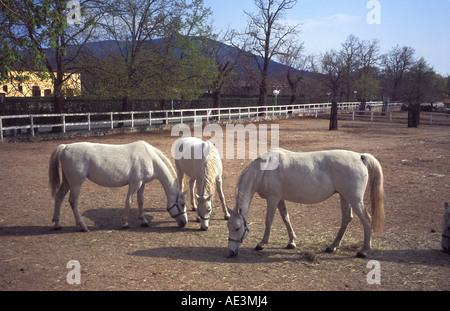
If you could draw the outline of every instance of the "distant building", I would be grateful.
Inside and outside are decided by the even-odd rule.
[[[28,71],[14,71],[10,73],[10,77],[7,82],[0,83],[0,93],[4,93],[6,97],[32,97],[53,96],[53,83],[50,79],[42,80],[35,74]],[[64,82],[63,89],[65,96],[74,96],[81,95],[81,75],[78,73],[72,73],[69,79]],[[22,79],[24,82],[20,82],[12,77],[29,77]],[[69,73],[65,73],[65,77],[68,77]]]
[[[445,111],[448,113],[450,113],[450,98],[445,98],[443,101]]]

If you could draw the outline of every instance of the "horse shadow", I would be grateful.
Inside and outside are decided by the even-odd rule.
[[[195,231],[198,229],[187,227],[183,228],[179,228],[174,220],[163,220],[155,221],[154,213],[168,213],[165,209],[161,209],[154,208],[144,209],[145,216],[149,223],[149,227],[141,227],[138,218],[138,212],[136,208],[131,208],[128,215],[130,227],[124,230],[135,232],[153,232],[166,233],[179,232],[180,230]],[[121,230],[121,224],[120,220],[122,215],[123,209],[117,208],[101,208],[97,209],[91,209],[83,212],[82,217],[91,220],[92,224],[88,224],[89,231],[93,232],[98,231]],[[53,226],[49,225],[15,226],[8,226],[0,227],[0,236],[34,236],[60,234],[69,234],[80,231],[80,228],[75,225],[75,220],[70,216],[70,222],[62,223],[62,230],[53,230]],[[189,222],[195,222],[195,214],[189,215]]]
[[[348,260],[362,261],[377,260],[381,262],[385,262],[415,264],[440,267],[450,267],[450,256],[439,249],[415,249],[393,250],[377,250],[370,253],[368,258],[362,259],[347,255],[339,254],[329,254],[324,251],[316,252],[293,250],[288,251],[280,248],[274,248],[257,251],[251,248],[241,248],[239,256],[230,258],[226,257],[227,247],[203,247],[199,246],[195,247],[163,247],[140,250],[130,253],[129,255],[142,257],[157,258],[165,258],[179,260],[188,260],[196,262],[237,263],[257,263],[298,262],[309,263],[332,262]]]

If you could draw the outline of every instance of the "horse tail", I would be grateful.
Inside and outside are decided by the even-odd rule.
[[[361,158],[363,162],[366,166],[368,170],[369,174],[369,181],[370,197],[372,213],[372,227],[375,232],[383,232],[383,223],[385,215],[384,212],[384,201],[383,172],[380,164],[376,158],[369,154],[362,154]]]
[[[54,197],[57,191],[60,186],[60,177],[59,173],[60,157],[61,153],[67,145],[63,144],[61,144],[55,148],[50,157],[48,174],[49,172],[49,182],[51,190],[52,197]]]

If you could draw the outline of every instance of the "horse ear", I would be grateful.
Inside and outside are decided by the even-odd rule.
[[[199,195],[195,193],[195,196],[197,200],[201,199],[201,195],[200,197]]]
[[[212,199],[212,195],[211,194],[209,195],[205,198],[205,201],[208,201]]]
[[[226,207],[228,212],[230,213],[228,214],[232,214],[235,212],[233,210],[228,207],[228,204]]]
[[[242,213],[242,208],[240,204],[238,207],[238,214],[241,215]]]
[[[450,207],[448,203],[446,202],[445,201],[444,207],[447,212],[450,212]]]

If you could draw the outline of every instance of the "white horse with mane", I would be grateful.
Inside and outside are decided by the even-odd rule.
[[[236,205],[228,223],[229,235],[228,256],[237,256],[241,244],[249,232],[248,214],[252,197],[256,192],[267,201],[267,209],[264,238],[256,245],[256,250],[262,250],[269,241],[270,230],[277,207],[288,231],[289,241],[287,248],[295,248],[295,234],[290,222],[286,207],[285,200],[307,204],[316,204],[324,201],[336,193],[340,194],[342,215],[342,221],[341,226],[333,243],[327,247],[326,252],[334,252],[340,244],[349,223],[353,217],[352,211],[356,213],[364,226],[364,244],[361,250],[357,253],[357,257],[366,257],[371,245],[372,224],[374,231],[382,231],[384,215],[383,194],[383,173],[379,162],[370,154],[362,154],[341,150],[310,152],[292,152],[280,148],[264,154],[249,164],[240,175],[237,186]],[[363,200],[367,185],[369,186],[372,211],[372,218],[364,207]],[[261,169],[274,157],[278,160],[278,166],[272,170]]]
[[[113,145],[83,142],[70,144],[62,144],[55,148],[50,158],[49,169],[49,180],[52,194],[55,200],[54,214],[53,218],[55,231],[61,229],[60,218],[60,212],[61,204],[66,194],[70,191],[69,201],[75,217],[76,223],[85,233],[89,229],[83,221],[78,210],[78,199],[82,184],[86,178],[101,186],[108,187],[120,187],[128,185],[128,192],[125,202],[125,208],[122,215],[122,228],[128,228],[128,212],[137,191],[139,221],[143,227],[149,226],[143,211],[143,203],[145,184],[155,179],[160,181],[167,197],[167,209],[171,217],[176,219],[179,227],[184,227],[188,221],[184,198],[184,193],[180,192],[174,169],[171,163],[160,150],[143,141],[139,141],[122,145]],[[62,182],[60,182],[59,166],[61,162]]]
[[[218,193],[222,206],[225,219],[229,219],[230,216],[228,212],[222,187],[222,174],[223,170],[222,163],[219,152],[211,142],[202,140],[194,137],[185,137],[177,140],[173,145],[172,154],[175,159],[175,163],[180,189],[183,189],[183,179],[186,174],[190,179],[189,183],[190,191],[190,198],[193,210],[196,210],[201,223],[201,230],[207,230],[209,226],[209,221],[211,217],[213,200],[215,191]],[[193,192],[196,185],[196,193]]]

